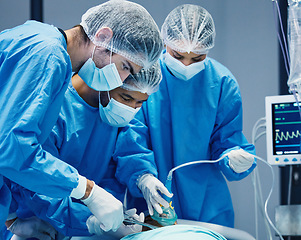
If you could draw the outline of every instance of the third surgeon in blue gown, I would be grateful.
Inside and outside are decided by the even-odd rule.
[[[157,210],[158,190],[163,191],[162,183],[165,183],[168,173],[172,168],[191,161],[217,159],[223,156],[222,160],[214,164],[200,164],[182,168],[174,172],[171,189],[173,194],[172,203],[179,218],[213,223],[231,227],[234,227],[234,213],[230,194],[224,176],[230,181],[242,179],[250,174],[256,165],[253,155],[255,150],[253,145],[249,144],[242,133],[242,105],[240,92],[238,84],[234,77],[228,69],[214,59],[207,57],[207,52],[214,46],[215,30],[212,16],[204,8],[195,5],[185,4],[174,9],[167,17],[160,32],[167,47],[160,59],[163,78],[159,91],[152,95],[135,117],[142,122],[126,126],[118,137],[115,157],[118,161],[117,175],[120,181],[128,185],[131,194],[135,197],[133,206],[138,207],[140,203],[138,197],[144,197],[147,203],[149,212],[153,215],[153,208]],[[147,160],[156,167],[158,171],[142,167]],[[147,209],[141,205],[141,210]],[[138,170],[136,166],[141,166]]]
[[[159,64],[157,63],[148,70],[142,70],[135,75],[126,79],[122,87],[117,88],[108,92],[98,92],[88,87],[82,79],[77,75],[73,77],[66,93],[63,105],[58,120],[43,147],[52,154],[78,169],[79,173],[87,177],[112,194],[121,201],[124,199],[125,187],[118,182],[115,177],[116,163],[110,160],[114,151],[119,127],[126,125],[140,108],[143,102],[147,100],[149,95],[153,92],[157,90],[162,77]],[[65,236],[86,236],[92,233],[99,234],[100,230],[96,232],[93,229],[95,225],[93,221],[93,216],[87,221],[91,214],[88,208],[84,205],[70,198],[65,198],[61,199],[51,198],[29,191],[17,185],[13,185],[14,195],[19,204],[19,208],[17,214],[19,218],[24,219],[35,216],[49,223]],[[129,231],[120,233],[119,229],[120,238]],[[111,105],[112,101],[119,103],[116,105]],[[114,108],[119,105],[122,108]]]

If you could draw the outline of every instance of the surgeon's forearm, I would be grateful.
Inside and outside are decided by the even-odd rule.
[[[86,189],[85,194],[81,199],[82,200],[87,199],[90,194],[94,185],[94,182],[88,179],[87,180],[87,185]]]
[[[71,191],[70,197],[71,197],[82,200],[87,199],[90,194],[94,185],[94,182],[90,180],[89,181],[86,177],[79,175],[78,176],[78,186]]]
[[[13,218],[15,219],[7,220],[5,223],[5,224],[8,229],[11,225],[17,218]]]

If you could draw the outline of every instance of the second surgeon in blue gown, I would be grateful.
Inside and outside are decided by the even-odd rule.
[[[133,118],[135,113],[139,110],[143,102],[147,100],[149,95],[157,90],[162,77],[160,67],[157,63],[148,70],[142,70],[137,74],[127,78],[122,86],[109,92],[98,92],[88,87],[78,75],[74,76],[67,90],[62,108],[58,119],[49,137],[43,146],[49,152],[77,169],[82,175],[87,177],[122,201],[124,200],[125,186],[119,183],[115,177],[116,163],[110,159],[114,151],[118,132],[118,127],[126,125]],[[19,208],[17,212],[19,218],[24,219],[35,216],[49,223],[65,236],[81,236],[90,235],[87,225],[87,220],[92,214],[86,206],[70,198],[59,199],[51,198],[29,191],[17,185],[13,185],[13,192],[16,199],[19,204]],[[108,107],[109,97],[117,101],[122,108],[128,108],[132,114],[128,115],[121,111],[119,112],[111,111],[112,114],[100,115],[99,106],[99,102]],[[90,233],[94,233],[90,228]]]
[[[151,215],[157,203],[158,195],[157,190],[165,190],[157,179],[164,183],[170,170],[175,167],[191,161],[216,159],[225,156],[220,162],[213,164],[200,164],[181,168],[174,172],[171,189],[173,194],[172,203],[179,218],[212,223],[234,227],[234,213],[230,194],[224,176],[230,181],[242,179],[250,174],[256,165],[256,161],[252,155],[255,151],[254,146],[248,143],[242,132],[242,104],[240,92],[237,81],[228,69],[214,59],[207,57],[207,52],[214,46],[215,30],[213,20],[210,14],[201,6],[186,4],[178,7],[169,14],[164,23],[161,32],[166,48],[160,59],[163,78],[159,91],[152,95],[135,118],[141,121],[125,127],[118,137],[115,158],[118,162],[117,177],[122,183],[127,184],[131,193],[134,197],[133,206],[146,210],[144,199],[138,198],[144,196],[148,204],[148,209]],[[147,168],[146,162],[151,162],[157,170]]]

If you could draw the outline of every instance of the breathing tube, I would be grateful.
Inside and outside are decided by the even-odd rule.
[[[166,208],[162,206],[161,205],[163,212],[164,213],[160,214],[156,211],[154,211],[154,213],[151,217],[163,226],[173,225],[176,224],[177,220],[177,215],[172,204],[172,203],[171,199],[164,195],[164,199],[168,202],[169,202],[169,207]],[[165,185],[165,186],[171,194],[172,193],[171,189],[172,181],[172,175],[174,171],[180,169],[180,168],[196,164],[205,163],[214,163],[218,162],[224,158],[224,154],[223,156],[216,160],[203,160],[193,161],[186,163],[180,165],[171,169],[168,174]]]

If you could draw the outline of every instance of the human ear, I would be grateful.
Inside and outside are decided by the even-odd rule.
[[[111,39],[113,36],[113,32],[111,28],[107,27],[103,27],[101,28],[96,32],[95,36],[95,40],[98,42],[108,43]]]

